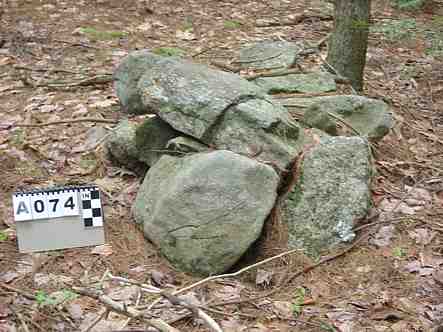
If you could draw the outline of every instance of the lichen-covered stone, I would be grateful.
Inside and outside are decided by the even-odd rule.
[[[259,77],[253,81],[267,92],[272,94],[273,93],[322,93],[334,91],[336,90],[335,76],[325,72],[313,72],[304,74],[303,73],[286,75],[271,77]]]
[[[308,125],[322,130],[326,130],[330,135],[337,135],[337,125],[346,126],[338,120],[327,114],[330,113],[343,119],[355,129],[361,136],[376,140],[382,139],[389,131],[392,127],[394,122],[393,116],[388,105],[383,101],[356,95],[338,95],[334,96],[324,96],[308,98],[297,98],[279,99],[277,102],[286,106],[289,110],[301,114],[305,114],[299,120]],[[352,130],[349,135],[356,135]],[[331,128],[335,125],[335,129]]]
[[[127,120],[122,120],[108,135],[105,141],[105,147],[108,155],[111,159],[119,164],[124,166],[131,170],[137,171],[143,168],[139,159],[139,152],[136,146],[136,125],[131,123]]]
[[[227,151],[220,151],[205,153],[199,153],[181,158],[165,155],[149,170],[138,192],[134,208],[135,219],[143,228],[145,236],[158,246],[171,263],[181,270],[198,275],[211,275],[221,273],[233,266],[249,247],[260,235],[264,222],[275,202],[279,178],[272,168],[255,160]]]
[[[146,114],[150,112],[141,102],[140,94],[137,87],[139,79],[145,72],[150,70],[152,67],[161,63],[165,65],[168,61],[173,61],[173,59],[163,57],[153,54],[147,50],[133,51],[127,56],[123,60],[114,73],[114,87],[123,110],[128,113],[133,114]]]
[[[238,60],[235,65],[239,65],[243,69],[254,69],[258,70],[265,69],[281,69],[290,67],[296,62],[298,53],[302,50],[302,46],[294,42],[280,41],[273,41],[270,40],[266,41],[262,41],[250,46],[241,49]]]
[[[149,166],[153,166],[163,154],[167,153],[167,149],[166,146],[169,140],[180,136],[180,133],[176,131],[167,123],[162,120],[158,117],[153,117],[145,120],[136,130],[136,147],[138,151],[138,158]]]
[[[188,153],[205,152],[210,150],[211,149],[207,146],[189,137],[181,136],[180,136],[173,139],[169,140],[166,146],[167,150],[174,151],[180,153]]]
[[[281,168],[286,168],[298,153],[300,151],[303,140],[303,134],[298,125],[293,122],[289,117],[288,112],[283,108],[267,100],[254,99],[229,108],[219,126],[215,129],[213,134],[209,139],[218,149],[228,149],[240,153],[253,156],[257,154],[257,159],[273,163]]]
[[[289,247],[302,249],[311,256],[316,257],[323,251],[329,249],[339,243],[352,240],[355,236],[352,229],[356,220],[365,216],[370,208],[370,181],[371,175],[370,152],[367,141],[359,137],[327,137],[321,139],[321,143],[312,148],[305,156],[299,181],[288,196],[282,207],[282,220],[287,223],[289,232]]]
[[[162,65],[154,66],[141,77],[138,84],[138,90],[141,95],[143,105],[148,109],[152,109],[159,116],[176,130],[201,140],[205,140],[205,136],[217,122],[227,108],[250,98],[264,98],[264,91],[256,85],[234,74],[212,69],[206,66],[182,60],[183,61],[172,61],[166,66]]]

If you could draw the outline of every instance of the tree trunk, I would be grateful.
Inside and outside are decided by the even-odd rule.
[[[363,90],[363,75],[366,57],[369,29],[370,6],[371,0],[335,0],[335,7],[334,21],[335,29],[330,38],[328,51],[327,62],[339,74],[349,79],[354,89],[359,91]]]

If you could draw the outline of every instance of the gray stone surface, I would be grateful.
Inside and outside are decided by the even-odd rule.
[[[138,151],[138,159],[151,167],[155,164],[161,156],[167,152],[166,146],[169,140],[177,137],[181,134],[176,131],[168,124],[158,117],[153,117],[145,120],[136,130],[136,147]]]
[[[132,170],[138,169],[140,166],[139,153],[136,146],[136,130],[137,128],[135,124],[131,124],[128,120],[123,120],[109,133],[105,143],[105,148],[110,159]]]
[[[277,102],[287,107],[290,111],[305,115],[300,120],[310,126],[325,130],[332,135],[337,135],[337,120],[327,114],[328,112],[340,117],[348,123],[354,128],[363,136],[375,140],[379,140],[385,136],[393,126],[394,119],[392,114],[388,105],[383,101],[355,95],[339,95],[335,96],[325,96],[309,98],[297,98],[279,99]]]
[[[287,68],[294,64],[297,58],[297,54],[302,50],[302,47],[296,43],[283,41],[262,41],[250,46],[243,48],[240,52],[238,60],[236,64],[237,65],[244,69],[250,68],[251,69],[280,69]]]
[[[162,119],[170,124],[175,129],[183,133],[204,141],[207,134],[217,122],[228,107],[252,98],[264,98],[265,94],[262,89],[237,75],[217,70],[211,69],[206,66],[183,61],[171,61],[167,66],[163,65],[154,66],[141,77],[138,84],[138,90],[141,95],[143,105],[148,109],[153,109]]]
[[[134,215],[137,222],[143,226],[145,236],[158,246],[166,257],[179,269],[197,275],[209,275],[223,272],[232,267],[248,248],[259,236],[266,218],[274,205],[279,178],[271,167],[248,158],[228,151],[214,151],[214,152],[194,154],[183,158],[164,156],[149,170],[139,190],[134,207]]]
[[[321,143],[308,152],[305,157],[299,182],[290,193],[282,207],[282,220],[287,223],[289,231],[289,247],[303,249],[309,256],[316,257],[322,252],[341,242],[353,240],[354,236],[352,229],[354,225],[354,221],[365,216],[370,208],[370,184],[371,170],[369,147],[366,141],[359,137],[332,137],[321,139]]]
[[[161,64],[165,65],[174,59],[162,57],[152,53],[147,50],[142,50],[140,51],[135,51],[126,56],[116,70],[114,74],[114,87],[121,104],[123,110],[131,114],[144,114],[149,113],[149,110],[142,104],[139,91],[137,87],[139,79],[145,72],[150,70],[153,66]]]
[[[167,149],[171,151],[175,151],[180,153],[184,153],[207,152],[210,148],[207,146],[189,137],[181,136],[173,139],[169,140],[166,146]]]
[[[299,74],[294,74],[272,77],[261,77],[254,80],[253,82],[260,86],[268,93],[293,93],[297,92],[302,93],[322,93],[336,90],[335,76],[325,72],[311,72],[313,73]]]
[[[288,112],[284,108],[266,100],[254,99],[232,107],[227,111],[219,127],[214,130],[214,134],[210,139],[211,143],[218,149],[227,149],[239,153],[249,155],[254,155],[261,152],[257,157],[260,160],[272,162],[284,169],[294,158],[300,150],[303,139],[303,131],[293,122],[289,118]]]

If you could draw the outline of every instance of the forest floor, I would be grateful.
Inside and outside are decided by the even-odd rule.
[[[143,319],[126,320],[124,316],[111,313],[92,327],[92,321],[104,312],[104,304],[84,296],[75,296],[70,287],[100,284],[111,298],[142,307],[155,299],[155,295],[137,297],[137,287],[123,287],[117,282],[106,279],[107,272],[143,283],[167,281],[179,290],[199,280],[174,270],[134,225],[130,209],[141,179],[110,164],[106,159],[97,133],[127,116],[120,111],[110,76],[125,54],[136,49],[159,49],[182,53],[196,61],[209,64],[229,63],[245,44],[265,39],[279,39],[316,43],[332,30],[332,11],[324,1],[229,1],[209,0],[93,1],[7,0],[0,9],[0,331],[99,331],[148,329]],[[382,220],[373,219],[358,232],[363,239],[353,247],[343,247],[329,254],[337,256],[314,267],[311,262],[289,255],[234,277],[207,282],[190,291],[204,310],[226,331],[429,331],[443,320],[443,9],[431,6],[418,10],[404,11],[392,6],[395,1],[375,1],[373,6],[364,95],[385,100],[391,105],[397,122],[391,133],[375,146],[377,174],[373,184],[373,203],[390,218]],[[18,253],[11,198],[14,191],[70,184],[96,184],[102,189],[106,221],[106,246],[70,249],[34,254]],[[176,318],[172,324],[181,331],[209,331],[206,327],[179,308],[163,302],[156,312]],[[306,69],[319,67],[326,53],[325,46],[320,53],[305,57],[301,64]],[[90,122],[48,123],[83,118],[112,120]],[[272,295],[247,301],[274,290]],[[270,27],[262,26],[279,20],[280,24]],[[350,87],[342,86],[343,92],[350,93]],[[133,117],[132,121],[142,121],[143,117]],[[25,125],[40,124],[37,128]]]

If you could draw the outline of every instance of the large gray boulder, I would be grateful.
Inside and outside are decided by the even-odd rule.
[[[136,220],[143,228],[145,236],[158,246],[171,263],[183,271],[199,275],[209,275],[223,272],[232,267],[248,248],[259,236],[266,218],[274,205],[279,178],[271,167],[246,157],[227,151],[214,151],[207,153],[199,153],[181,158],[169,156],[163,156],[148,172],[139,190],[134,207],[134,215]]]
[[[370,150],[366,140],[359,137],[332,137],[328,138],[322,138],[320,143],[307,152],[303,164],[299,182],[289,194],[282,207],[282,219],[287,223],[289,232],[289,247],[303,249],[309,256],[316,257],[323,251],[339,243],[352,240],[355,236],[352,229],[356,220],[365,216],[370,208],[370,179],[371,175]]]
[[[212,69],[206,66],[182,60],[180,61],[171,59],[167,66],[162,63],[151,67],[139,80],[138,87],[142,102],[146,109],[151,109],[165,121],[169,123],[174,129],[191,136],[204,141],[210,131],[222,117],[227,108],[253,98],[265,98],[264,90],[235,74]]]
[[[308,98],[296,98],[280,99],[277,101],[292,111],[302,115],[300,120],[308,125],[325,131],[332,135],[339,135],[337,125],[342,123],[334,117],[334,115],[344,120],[354,128],[361,136],[376,140],[379,140],[385,136],[393,126],[393,116],[388,105],[383,101],[356,95],[338,95],[334,96],[324,96]],[[355,133],[350,134],[355,135]]]

